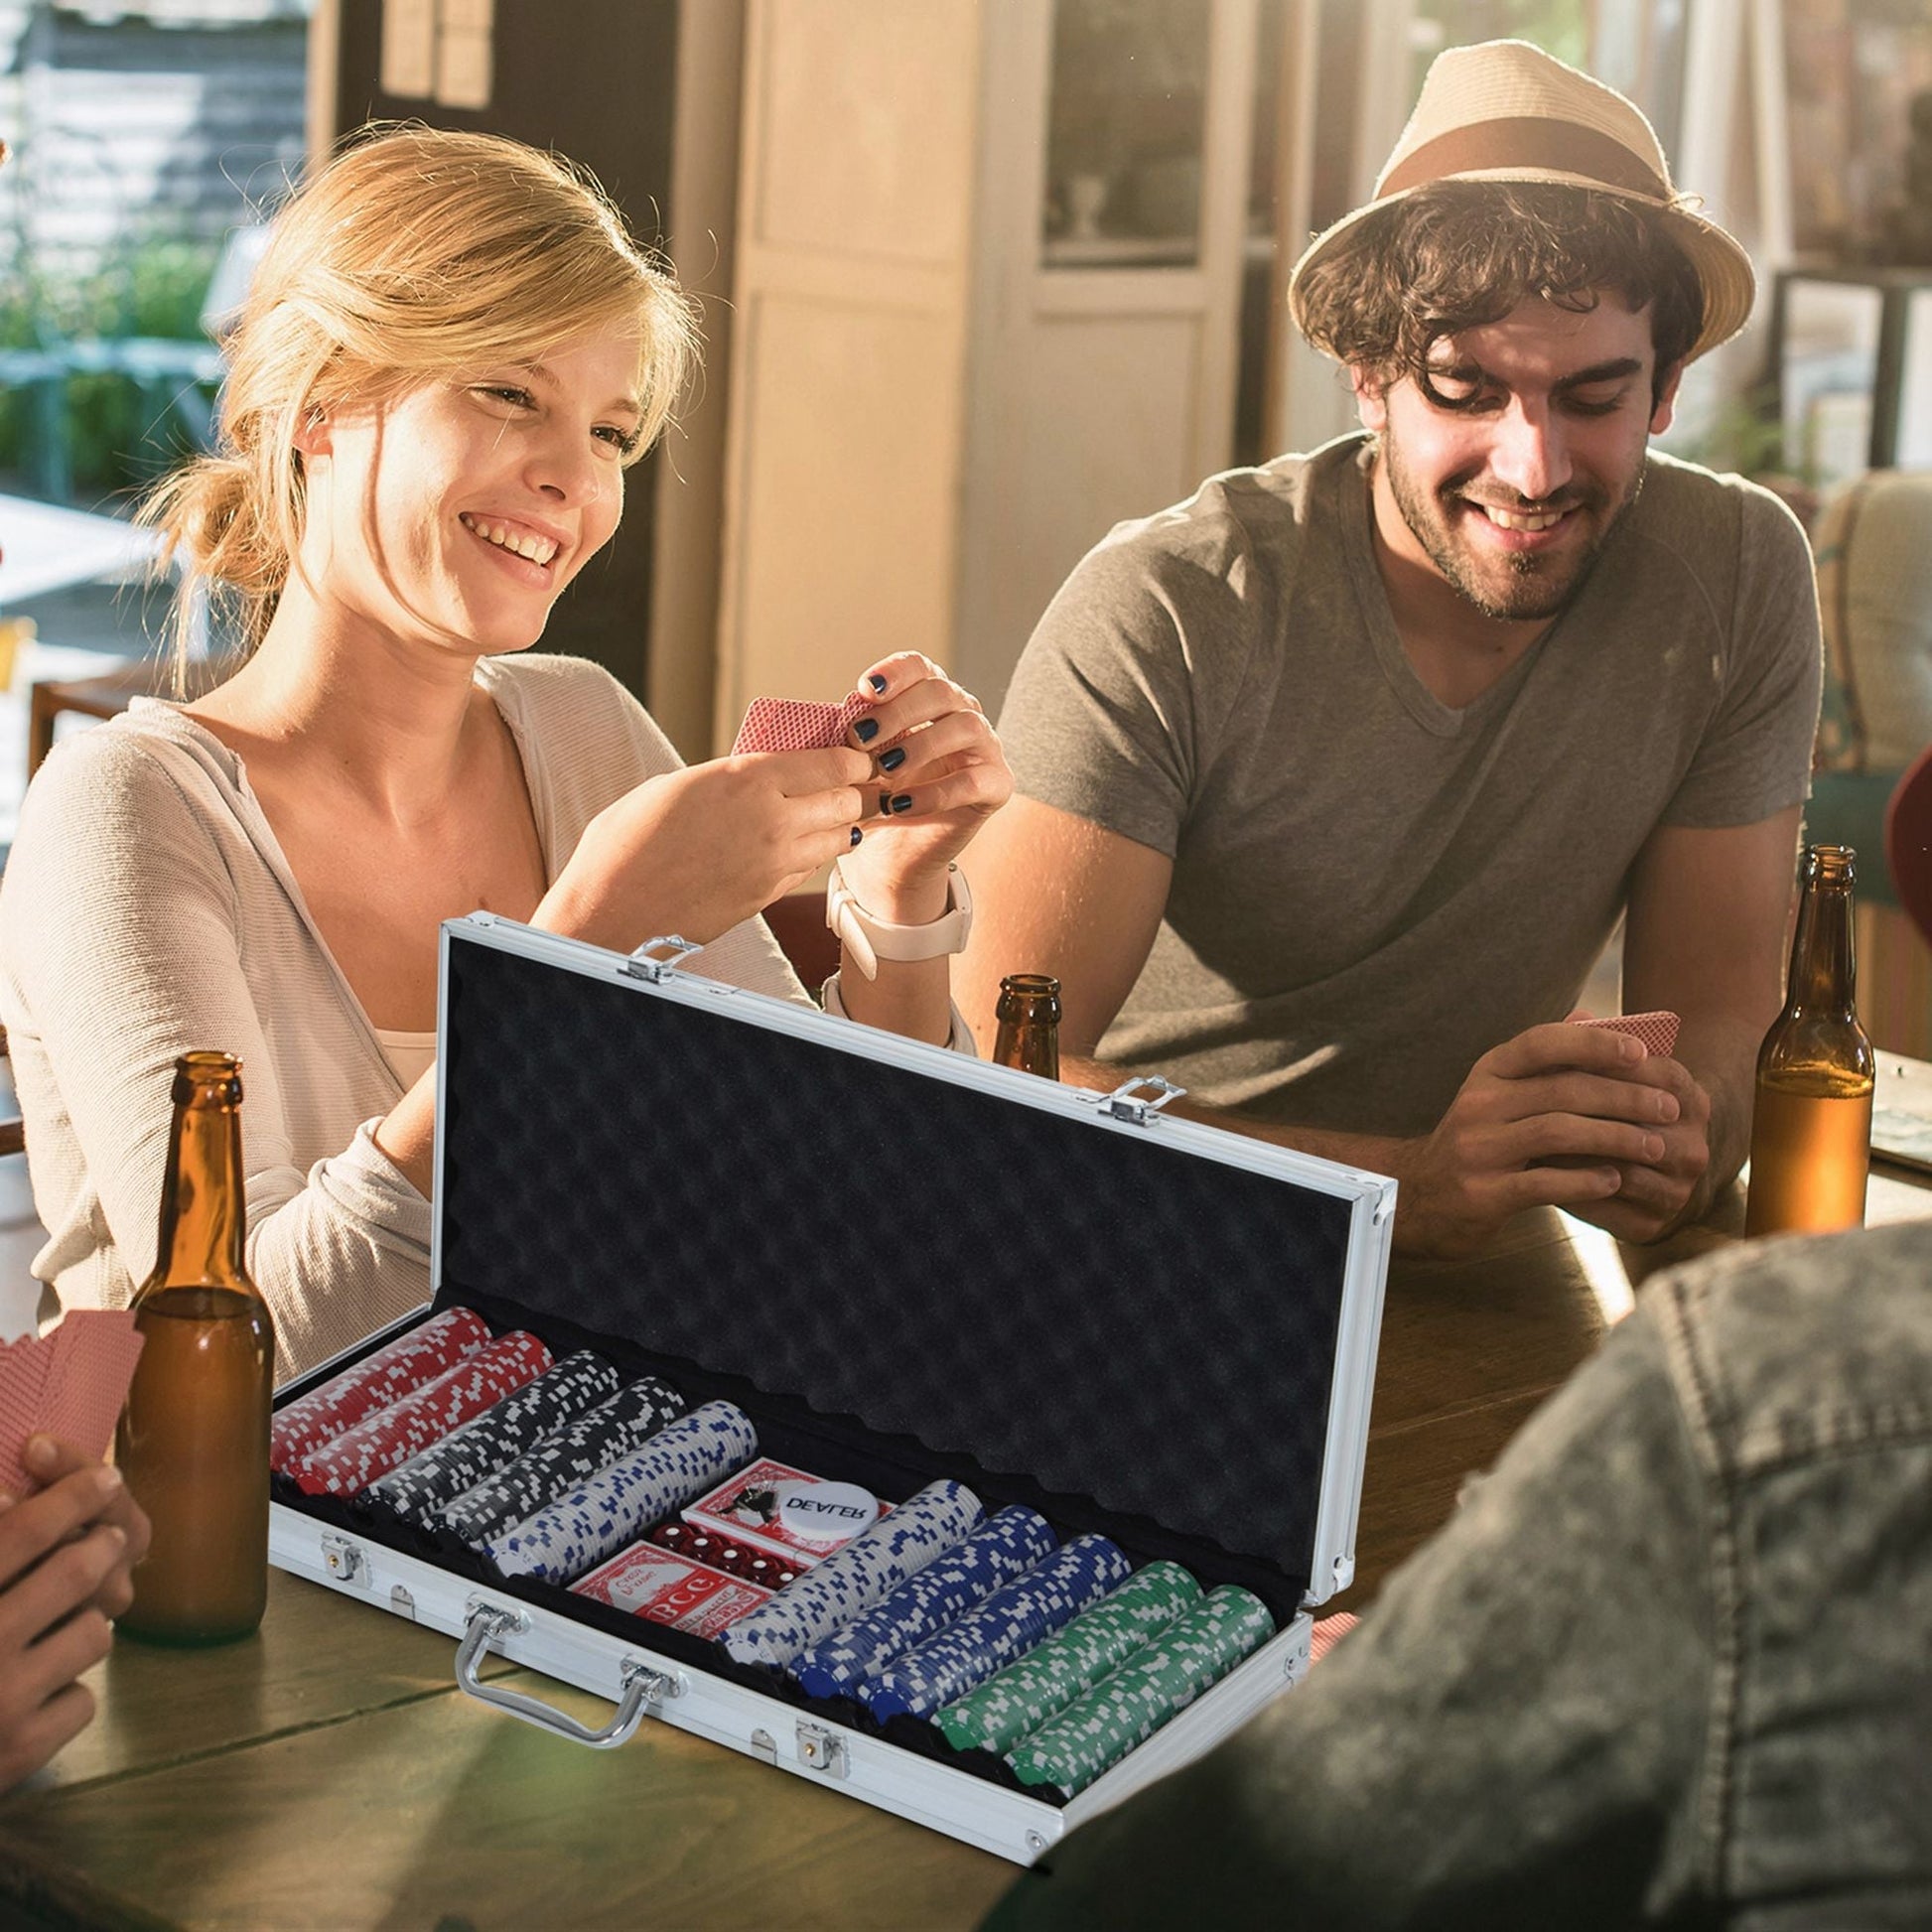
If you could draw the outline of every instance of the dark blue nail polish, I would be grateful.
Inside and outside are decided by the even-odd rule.
[[[881,769],[888,772],[895,771],[904,762],[906,755],[904,747],[898,746],[891,749],[881,755],[878,760]]]
[[[893,797],[890,802],[890,810],[894,813],[899,813],[909,809],[912,803],[912,799],[910,793],[901,793]]]
[[[855,825],[851,830],[849,845],[855,848],[862,840],[863,834],[860,828]]]
[[[862,717],[855,722],[853,729],[862,744],[868,744],[878,735],[880,727],[877,719],[869,717]]]
[[[888,687],[888,679],[882,674],[875,673],[868,676],[868,683],[875,692],[883,694]]]
[[[890,816],[892,811],[892,798],[889,792],[882,790],[879,794],[879,811],[882,816]]]

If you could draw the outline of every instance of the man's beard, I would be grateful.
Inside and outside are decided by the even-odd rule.
[[[1646,465],[1640,463],[1624,495],[1593,537],[1569,559],[1540,556],[1532,552],[1499,553],[1497,561],[1507,575],[1499,580],[1479,575],[1468,543],[1458,540],[1451,523],[1450,502],[1474,502],[1451,484],[1433,494],[1420,485],[1400,460],[1392,440],[1385,435],[1379,440],[1378,459],[1386,466],[1392,494],[1405,522],[1433,564],[1463,599],[1487,618],[1510,621],[1545,621],[1555,618],[1581,589],[1600,553],[1640,493]],[[1603,491],[1566,491],[1552,502],[1535,507],[1581,508],[1586,514],[1600,515]]]

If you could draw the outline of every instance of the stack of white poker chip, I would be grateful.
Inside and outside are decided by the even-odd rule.
[[[718,1640],[730,1656],[741,1663],[784,1666],[815,1642],[850,1623],[883,1601],[893,1590],[967,1536],[982,1518],[980,1500],[962,1484],[943,1478],[924,1487],[754,1612],[730,1626]]]
[[[483,1552],[504,1576],[529,1576],[550,1583],[565,1584],[635,1540],[652,1524],[682,1507],[755,1456],[759,1446],[751,1420],[733,1404],[715,1400],[683,1417],[580,1487],[488,1542]]]

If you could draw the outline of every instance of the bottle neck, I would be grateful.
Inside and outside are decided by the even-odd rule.
[[[1856,970],[1851,890],[1848,883],[1825,880],[1809,881],[1801,901],[1790,966],[1786,1012],[1851,1019],[1856,1018]]]
[[[204,1285],[230,1287],[253,1294],[245,1266],[245,1181],[242,1168],[239,1107],[199,1091],[176,1103],[162,1195],[157,1262],[149,1287]]]

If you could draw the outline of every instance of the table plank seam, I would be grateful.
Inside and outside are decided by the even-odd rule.
[[[452,1684],[404,1694],[388,1701],[342,1712],[220,1743],[64,1783],[44,1793],[32,1794],[42,1799],[37,1811],[69,1796],[92,1792],[156,1774],[163,1774],[243,1750],[329,1729],[366,1717],[388,1713],[456,1694],[458,1687]],[[0,1830],[12,1822],[4,1812],[0,1812]]]
[[[1515,1405],[1527,1399],[1543,1400],[1564,1385],[1562,1378],[1513,1388],[1505,1393],[1462,1404],[1446,1406],[1378,1428],[1372,1422],[1368,1440],[1370,1444],[1388,1441],[1419,1431]]]

